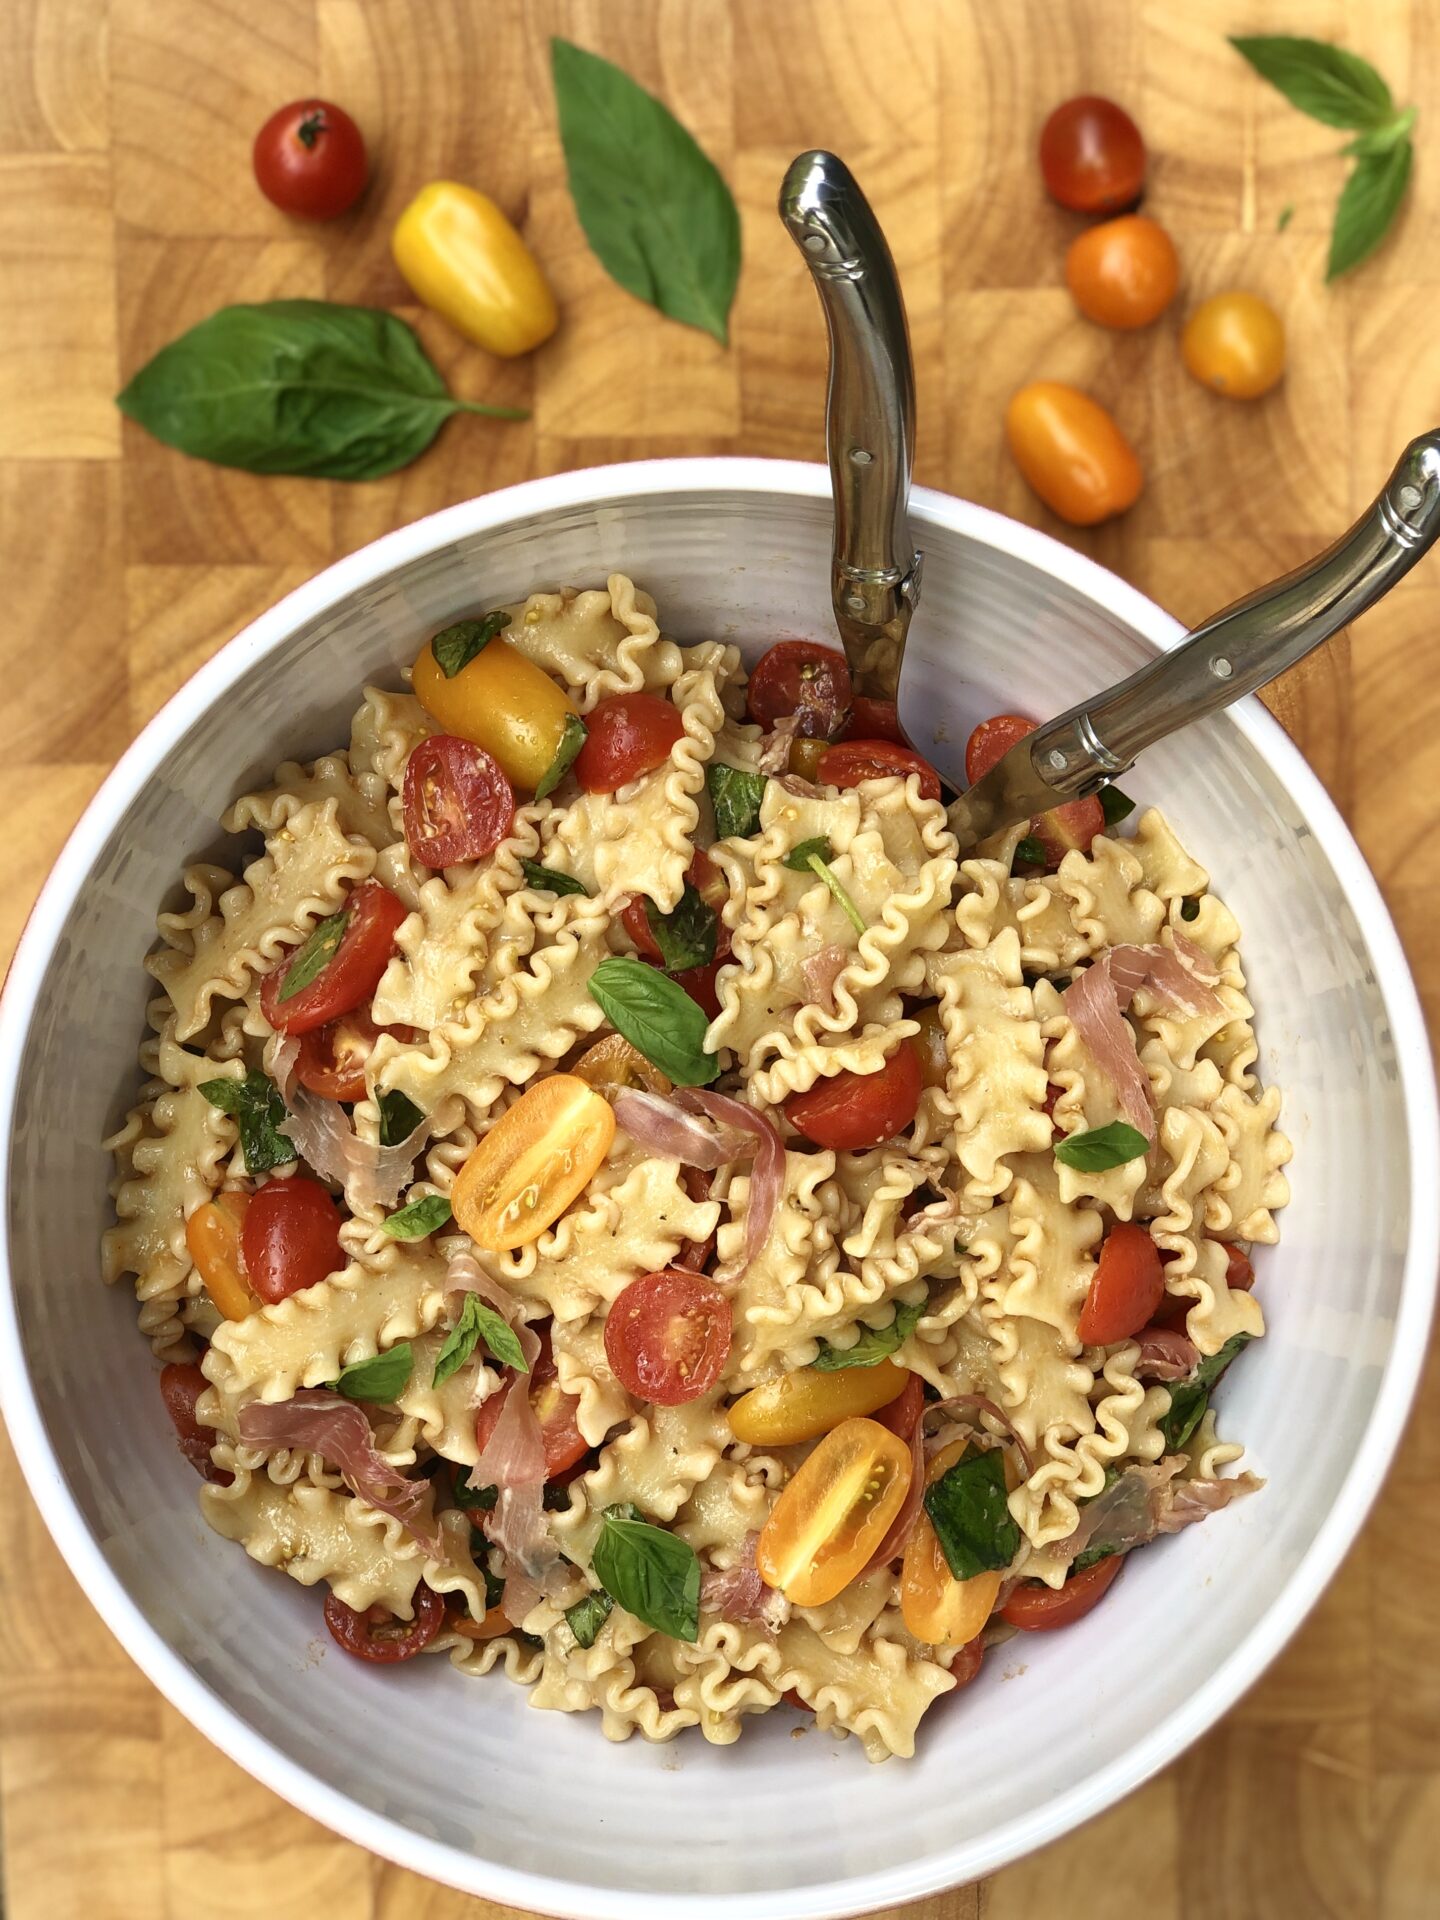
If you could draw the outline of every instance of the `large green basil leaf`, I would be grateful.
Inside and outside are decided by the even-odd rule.
[[[279,1091],[263,1072],[254,1068],[241,1079],[220,1078],[198,1083],[198,1090],[210,1103],[236,1120],[247,1174],[256,1174],[299,1158],[291,1140],[279,1131],[286,1119],[286,1109]]]
[[[720,1070],[719,1057],[705,1050],[704,1041],[709,1022],[702,1008],[670,976],[634,958],[618,956],[604,959],[591,977],[588,990],[614,1027],[677,1085],[694,1086],[711,1084]]]
[[[954,1578],[964,1580],[984,1571],[1007,1568],[1021,1544],[1020,1529],[1008,1510],[1003,1454],[998,1449],[982,1450],[973,1447],[925,1491],[923,1503]]]
[[[613,1600],[654,1630],[691,1643],[698,1638],[700,1569],[694,1549],[679,1536],[632,1516],[634,1508],[618,1506],[608,1507],[591,1557],[595,1574]]]

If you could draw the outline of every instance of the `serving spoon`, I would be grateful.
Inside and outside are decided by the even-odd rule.
[[[949,808],[948,820],[965,854],[986,837],[1065,802],[1096,794],[1132,767],[1140,752],[1274,680],[1375,603],[1404,577],[1440,535],[1440,429],[1412,440],[1376,500],[1346,533],[1307,564],[1225,607],[1131,676],[1069,709],[1017,743]],[[791,163],[781,187],[780,214],[815,277],[830,339],[826,427],[835,514],[832,584],[834,613],[855,689],[873,697],[896,700],[910,618],[919,599],[922,559],[909,534],[908,505],[914,438],[914,381],[905,311],[892,257],[872,210],[848,168],[832,153],[810,150]]]

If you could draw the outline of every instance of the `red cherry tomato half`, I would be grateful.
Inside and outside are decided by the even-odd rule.
[[[956,1680],[956,1691],[968,1685],[979,1675],[984,1657],[984,1649],[981,1636],[977,1635],[974,1639],[959,1649],[952,1659],[949,1670]]]
[[[242,1251],[249,1284],[262,1301],[272,1304],[321,1281],[344,1265],[344,1257],[339,1244],[340,1211],[327,1189],[315,1180],[300,1175],[266,1182],[251,1198],[242,1228]]]
[[[717,1019],[721,1010],[716,983],[718,972],[725,962],[717,954],[716,958],[706,965],[681,971],[670,976],[702,1009],[710,1020]]]
[[[351,1608],[332,1592],[326,1598],[323,1611],[327,1628],[338,1645],[354,1657],[373,1663],[395,1664],[418,1656],[436,1637],[445,1621],[444,1600],[422,1582],[413,1595],[414,1616],[408,1622],[400,1619],[378,1604],[361,1611]]]
[[[868,1076],[845,1070],[816,1082],[810,1090],[790,1096],[783,1107],[790,1124],[817,1146],[834,1150],[866,1150],[904,1130],[915,1118],[922,1088],[922,1063],[919,1051],[908,1038],[896,1047],[880,1070]]]
[[[887,1405],[871,1413],[867,1416],[905,1440],[910,1440],[924,1407],[924,1390],[921,1376],[910,1372],[899,1396]]]
[[[728,887],[724,877],[705,850],[697,848],[686,876],[687,881],[718,916],[728,897]],[[658,964],[662,957],[649,922],[646,895],[631,896],[622,911],[622,921],[641,958]],[[717,917],[715,960],[723,960],[730,952],[730,931]],[[697,974],[706,970],[701,968],[689,970]]]
[[[512,829],[516,800],[510,781],[487,750],[451,735],[434,735],[419,741],[407,760],[403,786],[403,811],[406,842],[414,858],[434,870],[490,855]]]
[[[263,194],[282,211],[314,219],[330,219],[346,212],[366,185],[367,167],[364,141],[356,124],[342,109],[324,101],[309,98],[282,107],[266,121],[255,138],[252,157],[256,180]]]
[[[1054,870],[1069,849],[1088,851],[1094,837],[1105,829],[1104,811],[1098,798],[1093,797],[1065,803],[1031,820],[1029,832],[1045,849],[1047,869]],[[974,729],[967,744],[965,762],[967,779],[972,785],[992,769],[1010,748],[1036,730],[1036,723],[1018,715],[1005,713],[985,721]]]
[[[1000,1610],[1003,1619],[1017,1628],[1027,1631],[1049,1631],[1069,1625],[1088,1614],[1099,1602],[1119,1574],[1125,1555],[1112,1554],[1079,1573],[1072,1573],[1060,1589],[1052,1589],[1038,1582],[1020,1582]]]
[[[1017,714],[1001,714],[981,722],[971,733],[965,750],[965,768],[967,780],[972,785],[992,769],[1010,748],[1036,730],[1037,723]]]
[[[320,1097],[342,1102],[355,1102],[364,1098],[366,1068],[375,1043],[381,1033],[387,1031],[410,1043],[417,1038],[416,1030],[407,1026],[377,1027],[366,1009],[357,1008],[320,1028],[308,1031],[301,1037],[295,1072],[298,1082]]]
[[[1247,1251],[1238,1245],[1226,1242],[1225,1249],[1227,1260],[1226,1284],[1230,1289],[1248,1291],[1253,1288],[1255,1275],[1252,1262]]]
[[[761,657],[749,682],[747,697],[750,718],[767,731],[792,714],[798,717],[796,732],[799,737],[829,739],[839,731],[851,699],[851,680],[844,656],[834,649],[807,641],[784,641],[773,646]]]
[[[368,879],[355,888],[345,905],[346,920],[337,949],[312,980],[289,998],[280,997],[296,953],[283,957],[261,983],[261,1009],[273,1029],[296,1035],[315,1029],[370,1001],[393,951],[395,933],[410,911],[399,897],[378,882]]]
[[[819,783],[852,789],[866,781],[898,775],[919,774],[921,798],[937,801],[941,798],[941,783],[937,771],[913,750],[886,740],[845,740],[828,748],[819,760],[816,777]]]
[[[575,1422],[580,1399],[561,1390],[547,1325],[539,1331],[540,1350],[528,1379],[528,1391],[541,1426],[545,1457],[546,1481],[557,1478],[582,1459],[589,1449]],[[477,1447],[483,1452],[517,1376],[510,1372],[502,1385],[476,1411],[475,1431]]]
[[[605,1323],[605,1351],[611,1367],[626,1390],[639,1399],[660,1405],[678,1405],[698,1398],[714,1385],[724,1369],[731,1345],[731,1307],[725,1295],[711,1282],[689,1271],[668,1269],[643,1276],[624,1289],[612,1305]]]
[[[1064,102],[1051,113],[1040,134],[1039,161],[1047,191],[1063,206],[1081,212],[1118,212],[1135,202],[1143,187],[1147,154],[1142,137],[1132,118],[1114,102],[1099,96],[1081,96]]]
[[[641,692],[616,695],[602,701],[586,718],[587,738],[574,762],[574,772],[581,787],[588,792],[609,793],[664,764],[684,731],[682,716],[673,704],[656,693]]]
[[[211,1462],[210,1451],[216,1437],[214,1430],[201,1424],[196,1417],[196,1403],[209,1384],[197,1363],[171,1363],[162,1369],[159,1379],[160,1390],[165,1407],[177,1434],[180,1449],[189,1463],[207,1480],[224,1485],[231,1484],[234,1475]]]
[[[1164,1296],[1163,1266],[1155,1243],[1144,1229],[1132,1223],[1117,1223],[1106,1236],[1078,1323],[1078,1336],[1084,1345],[1111,1345],[1129,1338],[1151,1321]]]
[[[895,702],[856,694],[852,699],[849,716],[842,737],[847,740],[884,740],[900,746],[907,746],[908,742],[898,720],[898,710]]]

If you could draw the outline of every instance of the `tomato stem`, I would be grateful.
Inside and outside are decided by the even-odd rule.
[[[296,131],[301,144],[309,151],[314,149],[320,135],[329,130],[322,109],[306,115],[301,121]]]

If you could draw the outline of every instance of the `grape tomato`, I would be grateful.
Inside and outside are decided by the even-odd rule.
[[[395,1664],[418,1656],[436,1637],[445,1621],[445,1604],[441,1597],[422,1581],[413,1595],[413,1618],[409,1621],[402,1620],[379,1604],[360,1611],[349,1606],[333,1592],[326,1596],[323,1611],[326,1625],[334,1641],[352,1656],[372,1663]]]
[[[338,1238],[341,1216],[333,1197],[320,1182],[300,1174],[287,1178],[267,1181],[250,1199],[242,1230],[244,1265],[251,1287],[263,1302],[273,1304],[315,1284],[341,1268],[345,1262]]]
[[[1127,510],[1139,496],[1144,479],[1137,456],[1109,413],[1089,396],[1060,382],[1040,381],[1022,388],[1011,398],[1006,411],[1006,434],[1011,453],[1024,479],[1041,500],[1061,518],[1076,526],[1092,526]]]
[[[817,778],[820,783],[845,788],[854,788],[867,781],[902,775],[918,774],[920,796],[925,800],[940,801],[942,791],[940,778],[933,766],[910,748],[884,739],[848,739],[828,748],[818,761]]]
[[[1093,322],[1119,330],[1133,330],[1152,325],[1172,303],[1179,285],[1179,259],[1169,235],[1154,221],[1143,215],[1129,215],[1097,225],[1076,237],[1067,252],[1065,267],[1067,285],[1081,312]]]
[[[1284,371],[1286,346],[1284,326],[1272,307],[1259,297],[1241,290],[1218,295],[1204,302],[1187,320],[1181,338],[1181,354],[1187,370],[1211,391],[1229,398],[1250,399],[1261,397],[1278,383]]]
[[[914,1121],[922,1089],[922,1064],[919,1049],[908,1039],[903,1039],[878,1071],[866,1075],[847,1070],[817,1080],[812,1088],[790,1096],[783,1105],[787,1121],[813,1144],[837,1151],[862,1151],[896,1135]]]
[[[574,772],[581,787],[589,793],[609,793],[666,763],[675,744],[684,736],[684,723],[679,709],[662,695],[643,692],[618,694],[600,702],[586,718],[587,738],[574,763]]]
[[[351,892],[343,909],[344,925],[337,945],[313,979],[287,998],[286,985],[290,970],[303,947],[282,958],[261,981],[261,1007],[266,1019],[274,1030],[300,1036],[370,1001],[394,949],[395,934],[410,911],[398,896],[375,880],[365,880]]]

